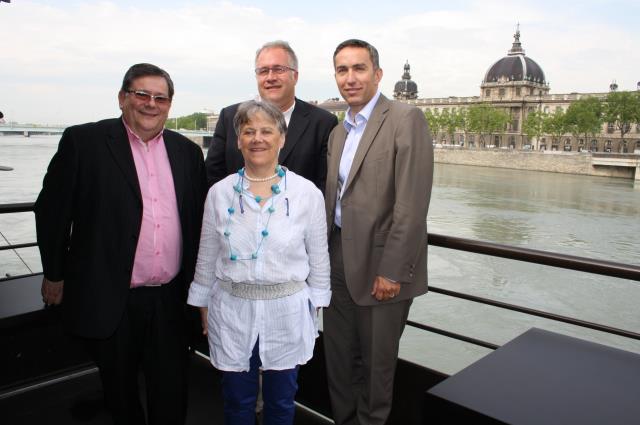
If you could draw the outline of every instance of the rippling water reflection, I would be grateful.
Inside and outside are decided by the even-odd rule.
[[[635,189],[631,180],[436,164],[433,193],[428,219],[429,232],[502,243],[640,265],[639,219],[640,215],[640,188]],[[530,307],[640,332],[640,283],[557,269],[439,248],[429,247],[429,281],[431,285],[506,301]],[[541,327],[640,352],[640,343],[506,311],[429,292],[414,302],[410,319],[501,344],[506,342],[533,326]],[[5,136],[0,138],[0,164],[15,167],[13,172],[0,172],[0,202],[29,202],[37,196],[46,167],[56,148],[58,137],[36,136],[29,138]],[[408,328],[402,342],[402,356],[450,374],[485,354],[487,350]],[[33,214],[0,217],[0,231],[13,243],[34,241]],[[12,252],[2,251],[0,255],[0,273],[20,274],[29,272]],[[36,248],[19,251],[31,269],[40,271],[39,259]]]

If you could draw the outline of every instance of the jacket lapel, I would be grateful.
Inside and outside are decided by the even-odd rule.
[[[297,144],[309,123],[309,109],[305,104],[297,99],[295,99],[295,106],[288,127],[284,146],[280,152],[279,157],[279,162],[284,163],[296,144]]]
[[[370,118],[367,124],[363,135],[359,142],[350,170],[344,190],[343,195],[344,197],[359,169],[372,143],[379,131],[386,117],[386,114],[389,109],[389,102],[387,98],[381,95],[377,103],[373,110]]]
[[[120,117],[109,129],[107,136],[107,145],[113,156],[116,163],[123,174],[127,182],[139,201],[142,202],[142,198],[137,175],[135,164],[124,125]]]
[[[338,176],[340,163],[347,135],[343,123],[339,123],[335,128],[330,138],[330,141],[327,174],[327,182],[325,191],[329,200],[335,204],[335,199],[337,188]]]
[[[183,188],[185,187],[184,181],[185,177],[185,171],[183,157],[183,152],[182,143],[173,136],[175,135],[164,129],[163,136],[164,142],[168,157],[172,173],[178,210],[182,217],[182,205],[184,194]]]

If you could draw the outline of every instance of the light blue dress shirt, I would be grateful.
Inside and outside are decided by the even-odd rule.
[[[360,141],[372,112],[380,96],[379,90],[373,97],[352,119],[351,108],[347,110],[343,124],[346,130],[347,135],[340,162],[338,177],[338,190],[335,214],[334,223],[341,228],[341,199],[344,192],[344,187],[346,182]]]

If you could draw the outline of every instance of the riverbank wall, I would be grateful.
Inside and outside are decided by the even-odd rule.
[[[552,151],[542,151],[490,150],[480,150],[445,148],[435,147],[434,152],[434,162],[439,163],[477,166],[548,172],[621,178],[634,179],[636,167],[630,167],[599,165],[594,165],[592,153],[583,153]]]

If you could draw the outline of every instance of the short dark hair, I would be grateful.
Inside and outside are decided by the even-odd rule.
[[[287,129],[286,121],[283,114],[278,107],[268,101],[260,100],[250,100],[241,104],[238,108],[233,120],[234,129],[239,138],[241,127],[248,123],[257,113],[262,113],[275,124],[278,130],[281,134],[286,135]]]
[[[374,70],[380,68],[379,63],[379,55],[377,50],[374,46],[367,42],[362,40],[356,39],[349,39],[344,41],[337,46],[334,52],[333,57],[334,67],[335,65],[335,59],[338,53],[343,49],[349,47],[363,48],[368,50],[369,54]]]
[[[140,63],[131,66],[127,71],[124,76],[121,88],[121,91],[125,92],[131,89],[131,84],[135,79],[148,76],[158,76],[164,78],[168,87],[168,94],[169,98],[173,98],[174,92],[174,87],[173,82],[169,74],[164,70],[155,65],[147,63]]]

